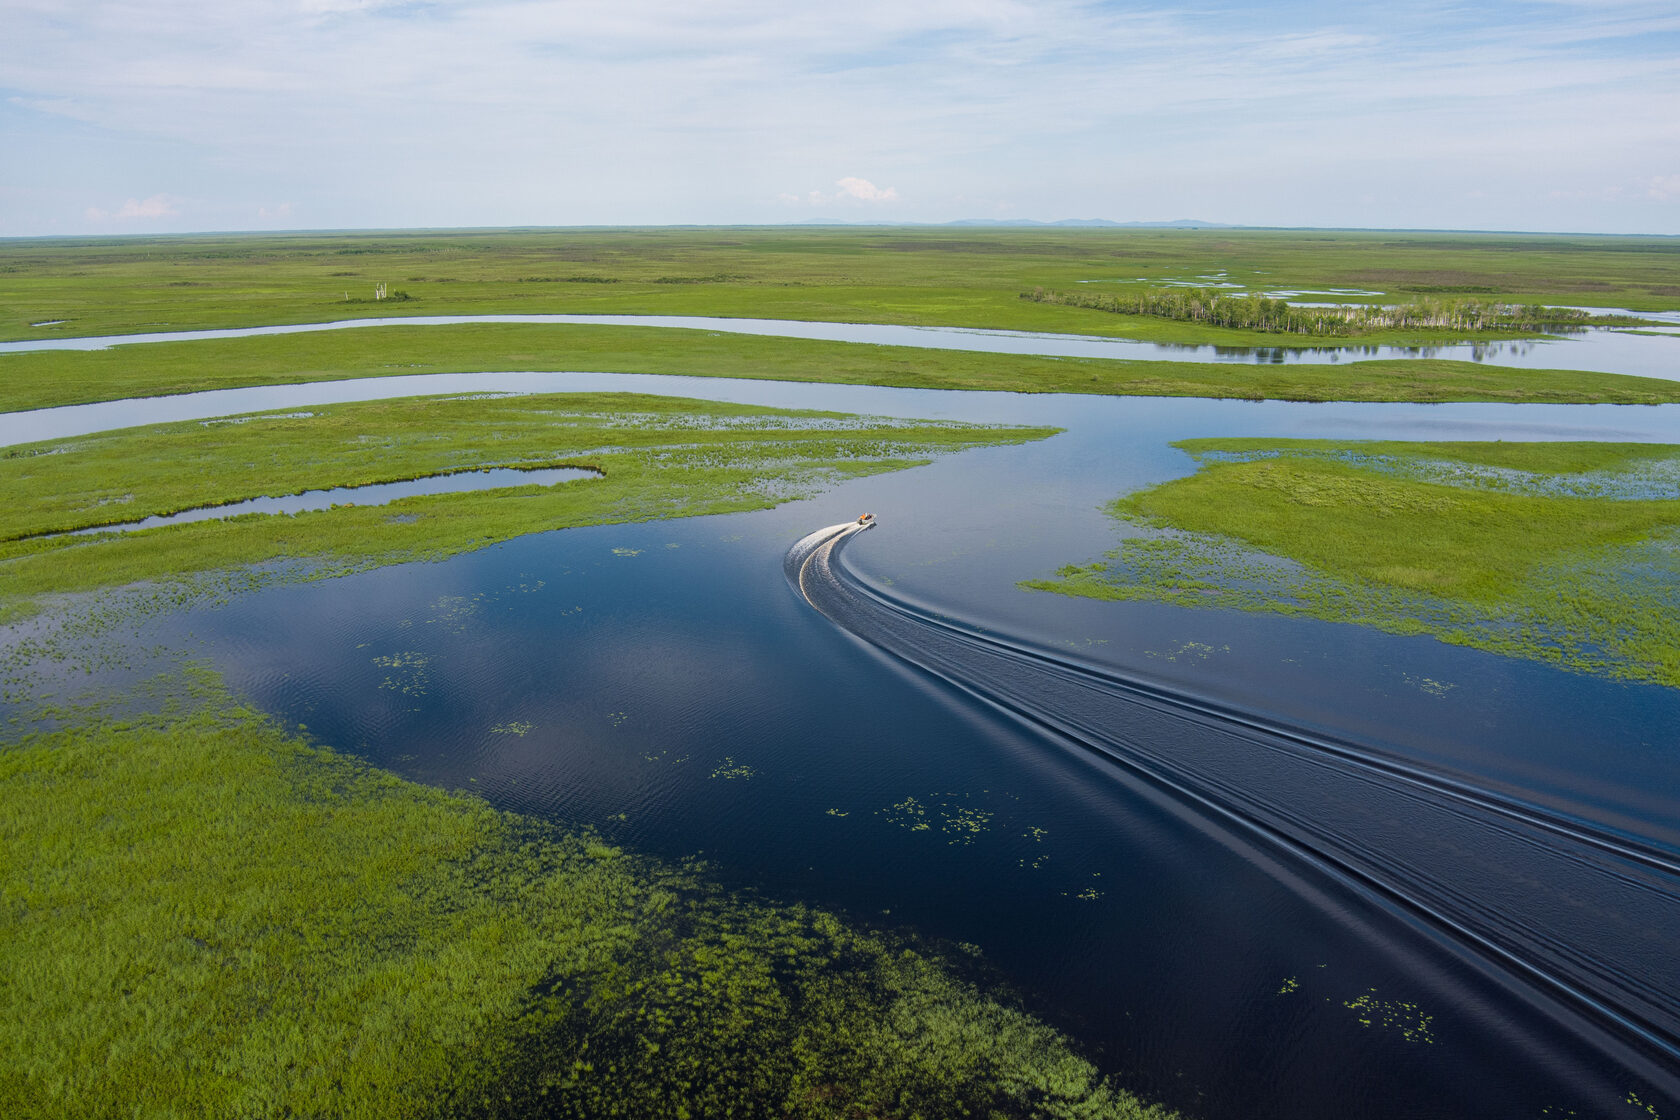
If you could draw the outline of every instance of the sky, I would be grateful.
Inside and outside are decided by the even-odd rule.
[[[1680,3],[1670,0],[1287,2],[1194,6],[1043,0],[0,0],[0,236],[280,229],[950,221],[960,219],[1203,220],[1242,225],[1520,230],[1680,234]]]

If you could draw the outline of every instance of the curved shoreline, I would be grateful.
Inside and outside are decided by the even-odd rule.
[[[527,485],[551,485],[606,476],[600,467],[571,464],[534,464],[518,466],[477,466],[346,486],[304,489],[287,494],[238,498],[154,514],[139,518],[74,528],[29,533],[3,540],[24,541],[112,532],[133,532],[167,525],[228,518],[256,513],[272,515],[311,512],[346,505],[382,506],[409,497],[512,488]],[[492,476],[484,479],[467,479],[473,485],[449,486],[425,486],[427,482],[460,478],[476,474]],[[380,501],[355,500],[382,497]]]

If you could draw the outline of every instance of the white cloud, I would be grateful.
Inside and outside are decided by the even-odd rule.
[[[840,196],[856,199],[867,202],[890,202],[897,201],[899,197],[895,188],[878,188],[868,180],[855,177],[843,177],[834,184],[840,189]]]
[[[166,194],[157,194],[142,200],[128,199],[113,212],[96,207],[88,207],[84,214],[88,220],[94,222],[140,220],[157,220],[180,215],[178,200]]]
[[[1680,199],[1680,175],[1653,176],[1647,183],[1647,194],[1650,198],[1660,201],[1667,201],[1673,199]]]
[[[283,202],[274,207],[264,206],[259,206],[257,213],[258,218],[262,220],[278,220],[290,217],[293,211],[293,204],[289,202]]]
[[[814,189],[809,191],[805,196],[784,192],[777,195],[777,201],[784,205],[807,205],[813,207],[824,207],[836,204],[850,205],[890,203],[900,201],[896,188],[880,188],[868,180],[848,175],[836,181],[836,191],[829,193]]]

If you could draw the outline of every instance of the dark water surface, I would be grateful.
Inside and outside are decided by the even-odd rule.
[[[1680,440],[1680,407],[1327,405],[954,393],[711,379],[552,375],[568,388],[614,388],[883,414],[1052,423],[1068,431],[1040,444],[966,452],[917,470],[856,481],[770,512],[537,534],[456,559],[253,593],[157,623],[158,637],[193,642],[250,700],[326,742],[421,781],[479,792],[498,806],[594,828],[634,849],[672,858],[703,852],[723,880],[979,947],[1039,1013],[1071,1032],[1126,1084],[1205,1118],[1636,1116],[1629,1092],[1672,1116],[1680,1105],[1675,1059],[1676,860],[1680,858],[1680,690],[1606,681],[1438,643],[1303,619],[1063,598],[1019,589],[1016,581],[1099,556],[1120,538],[1099,507],[1117,494],[1193,470],[1172,439],[1221,436]],[[841,584],[876,605],[830,618],[789,584],[783,566],[794,541],[869,509],[880,524],[846,541]],[[1233,711],[1261,727],[1235,731]]]

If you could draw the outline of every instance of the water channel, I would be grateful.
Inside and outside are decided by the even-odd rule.
[[[650,327],[960,351],[1106,359],[1259,364],[1333,364],[1345,361],[1396,358],[1450,359],[1517,368],[1611,371],[1641,376],[1680,379],[1680,340],[1669,326],[1635,332],[1593,328],[1560,337],[1415,346],[1342,344],[1319,346],[1226,346],[1153,343],[1123,338],[967,328],[695,316],[591,314],[484,314],[351,319],[323,323],[143,333],[93,337],[0,342],[0,354],[35,351],[104,349],[119,345],[236,338],[362,328],[480,324],[584,325]]]

